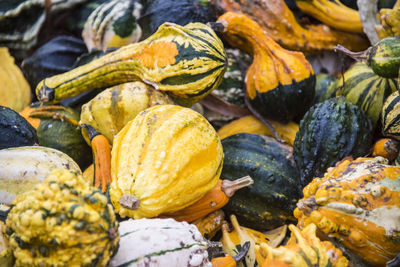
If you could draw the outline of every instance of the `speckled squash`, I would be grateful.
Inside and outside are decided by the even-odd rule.
[[[394,139],[388,138],[382,138],[375,142],[375,143],[373,147],[372,155],[373,157],[380,156],[385,158],[389,160],[389,162],[393,162],[399,154],[400,147],[400,143]]]
[[[397,140],[400,140],[400,92],[396,91],[389,96],[385,102],[382,109],[382,131],[385,136],[391,137]]]
[[[184,222],[178,222],[172,219],[139,219],[137,220],[127,220],[120,223],[119,230],[121,237],[118,251],[110,262],[110,266],[122,266],[126,267],[143,266],[171,266],[204,267],[211,267],[208,257],[207,249],[208,245],[206,241],[198,230],[195,225]]]
[[[107,198],[88,184],[81,176],[67,170],[55,170],[46,178],[45,182],[38,185],[31,191],[18,196],[15,201],[15,205],[8,215],[6,223],[6,232],[10,239],[10,244],[13,250],[17,266],[106,266],[117,248],[119,240],[118,224],[112,206],[107,203]]]
[[[221,41],[210,27],[200,23],[192,23],[182,26],[171,23],[165,23],[159,27],[158,31],[142,42],[128,45],[121,48],[87,64],[76,68],[66,73],[47,78],[38,84],[36,91],[38,99],[43,102],[58,102],[65,98],[70,97],[89,90],[101,87],[108,87],[126,82],[143,81],[162,91],[166,91],[180,105],[190,106],[204,97],[219,85],[222,79],[226,64],[226,57],[223,45]]]
[[[196,220],[191,223],[195,225],[197,225],[196,226],[200,232],[206,239],[210,239],[214,237],[217,232],[221,229],[225,215],[221,208],[215,211],[210,213],[202,218]]]
[[[387,165],[388,161],[380,156],[375,158],[359,158],[355,160],[344,160],[335,167],[329,168],[323,178],[316,178],[303,189],[304,197],[298,203],[294,215],[298,218],[300,227],[305,227],[313,222],[324,233],[335,238],[350,250],[373,266],[382,266],[400,252],[400,220],[400,186],[400,167]]]
[[[370,119],[356,106],[352,104],[343,97],[338,97],[329,99],[321,103],[314,105],[305,115],[301,121],[293,147],[293,152],[296,163],[300,173],[302,186],[306,185],[315,177],[322,177],[327,168],[333,166],[337,162],[348,156],[358,157],[369,154],[372,144],[372,124]]]
[[[224,208],[226,215],[235,214],[242,225],[256,229],[270,229],[275,228],[289,221],[294,221],[292,214],[295,204],[300,197],[300,185],[299,174],[296,168],[292,155],[292,149],[290,146],[278,143],[275,139],[265,136],[253,134],[242,133],[225,138],[222,142],[225,156],[221,179],[225,179],[234,180],[245,175],[249,175],[254,180],[254,184],[248,187],[239,189]]]
[[[400,69],[400,36],[393,37],[388,37],[381,40],[370,48],[368,52],[368,63],[369,65],[375,73],[382,77],[391,78],[398,78],[398,74]],[[400,10],[400,3],[399,8]]]
[[[112,150],[111,167],[112,182],[110,189],[111,200],[116,210],[122,217],[126,216],[134,218],[154,217],[162,213],[174,212],[184,208],[194,203],[200,199],[217,184],[222,168],[223,154],[221,142],[215,130],[204,117],[191,109],[175,105],[158,105],[149,108],[140,113],[132,120],[115,136]],[[126,204],[132,200],[132,204]]]
[[[109,88],[100,93],[94,98],[82,106],[82,111],[80,115],[80,124],[84,123],[90,125],[105,136],[112,145],[114,137],[130,120],[135,118],[137,114],[149,107],[160,104],[173,104],[173,101],[165,93],[158,91],[152,87],[141,82],[134,82],[130,83],[126,83]],[[88,137],[86,131],[82,131],[82,133],[88,143]]]
[[[217,22],[223,25],[223,35],[230,45],[241,49],[249,53],[253,56],[253,61],[246,73],[246,93],[251,107],[264,117],[286,123],[298,116],[302,116],[311,104],[314,96],[315,76],[312,68],[302,53],[289,51],[281,47],[253,20],[246,16],[238,13],[228,12],[218,18]]]

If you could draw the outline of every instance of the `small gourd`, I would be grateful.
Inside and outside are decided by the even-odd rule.
[[[383,157],[387,159],[391,162],[396,159],[399,154],[400,144],[399,142],[394,139],[388,138],[381,138],[374,144],[372,154],[373,157],[379,156]]]

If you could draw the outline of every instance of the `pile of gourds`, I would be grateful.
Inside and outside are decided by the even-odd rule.
[[[184,0],[180,1],[142,0],[18,1],[6,0],[0,5],[0,266],[7,266],[301,266],[399,266],[400,259],[400,1],[362,1],[316,0],[274,1]],[[337,68],[317,68],[316,58],[326,56],[343,64]],[[332,64],[324,58],[321,65]]]

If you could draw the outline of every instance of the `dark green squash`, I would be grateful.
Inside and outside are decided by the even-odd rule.
[[[295,161],[300,172],[302,186],[306,186],[314,177],[321,177],[326,172],[327,168],[334,166],[337,162],[348,156],[355,158],[369,154],[372,143],[372,124],[370,119],[356,106],[352,104],[343,97],[335,97],[314,105],[305,115],[301,121],[293,146],[293,152]]]
[[[234,180],[243,176],[250,175],[254,181],[254,184],[250,186],[237,191],[224,208],[226,214],[236,214],[241,225],[252,228],[263,229],[270,229],[275,228],[294,219],[292,214],[297,201],[300,197],[300,184],[299,175],[292,156],[292,150],[290,146],[278,143],[275,139],[261,135],[243,133],[228,137],[222,140],[224,155],[224,161],[221,179],[225,179]]]
[[[336,96],[336,91],[337,89],[336,84],[338,80],[338,78],[334,75],[327,74],[323,73],[316,74],[315,94],[313,102],[314,104],[318,103],[323,102],[328,99]]]
[[[34,145],[38,143],[38,139],[35,128],[32,127],[26,119],[13,110],[7,107],[0,106],[0,149],[23,146],[29,146]]]

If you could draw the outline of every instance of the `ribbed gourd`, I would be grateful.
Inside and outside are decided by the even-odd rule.
[[[47,78],[38,84],[36,91],[38,99],[43,102],[58,102],[65,98],[73,96],[88,90],[103,87],[107,87],[127,82],[142,81],[161,91],[166,91],[178,104],[190,106],[204,97],[219,85],[222,79],[226,64],[226,57],[222,43],[211,28],[201,23],[192,23],[182,26],[170,23],[164,23],[153,35],[141,42],[125,46],[85,65],[76,68],[66,73]]]
[[[88,124],[105,136],[112,145],[114,137],[130,120],[135,118],[137,114],[149,107],[160,104],[173,104],[173,101],[165,93],[161,92],[146,84],[141,82],[133,82],[114,86],[103,91],[91,100],[82,106],[82,109],[80,117],[80,124]],[[85,131],[81,131],[87,142],[88,141],[88,137]]]
[[[55,170],[46,178],[45,182],[38,185],[32,190],[18,196],[15,201],[15,205],[8,215],[6,223],[6,232],[9,237],[16,261],[16,266],[106,266],[112,256],[117,249],[120,236],[118,230],[118,224],[112,206],[108,204],[106,197],[83,180],[82,176],[67,170]]]
[[[226,215],[235,214],[242,225],[256,229],[270,229],[275,228],[289,221],[295,220],[292,214],[295,204],[300,197],[300,182],[299,175],[292,154],[292,148],[287,145],[281,144],[271,137],[253,134],[242,133],[225,138],[222,142],[225,156],[221,179],[234,180],[245,175],[249,175],[254,180],[254,184],[248,187],[239,189],[224,208]]]
[[[381,157],[373,158],[359,158],[355,160],[344,160],[335,167],[329,168],[323,178],[316,178],[303,189],[304,198],[300,200],[294,213],[299,222],[301,228],[313,223],[326,234],[333,237],[372,266],[382,266],[400,252],[400,226],[399,222],[400,214],[400,190],[399,183],[400,167],[388,165],[388,160]]]
[[[367,155],[372,145],[372,123],[365,113],[356,106],[352,104],[343,97],[339,97],[329,99],[321,103],[314,105],[305,115],[301,121],[293,147],[293,152],[295,161],[300,172],[302,186],[306,186],[314,177],[322,177],[328,167],[332,167],[337,162],[348,156],[358,157]]]
[[[389,95],[398,89],[396,79],[384,78],[374,73],[374,72],[365,62],[358,62],[345,72],[343,77],[339,79],[336,85],[337,90],[336,93],[337,96],[343,96],[352,103],[356,105],[367,114],[375,126],[376,125],[380,117],[383,104]]]
[[[267,119],[273,119],[285,123],[305,113],[314,97],[315,76],[312,68],[302,53],[289,51],[281,47],[261,28],[259,24],[245,15],[229,12],[218,18],[217,22],[223,24],[223,35],[230,45],[241,49],[249,53],[253,56],[253,61],[246,73],[246,94],[249,101],[250,107]]]
[[[175,105],[157,105],[144,110],[132,120],[115,136],[112,150],[111,167],[111,174],[112,182],[110,188],[110,198],[117,212],[123,217],[128,216],[136,219],[146,217],[154,217],[162,213],[174,212],[184,208],[196,202],[215,186],[221,173],[223,157],[222,145],[218,136],[214,129],[204,117],[191,109]]]
[[[141,37],[142,30],[137,21],[140,16],[143,7],[138,1],[124,0],[113,0],[102,4],[93,11],[87,19],[82,34],[82,36],[88,50],[97,49],[106,51],[107,47],[121,47],[128,44],[137,42]]]
[[[399,106],[400,100],[400,92],[396,91],[389,96],[385,102],[382,109],[382,131],[385,136],[391,137],[397,140],[400,140],[400,104]]]
[[[204,267],[211,267],[207,252],[208,244],[196,227],[195,225],[184,222],[178,222],[172,219],[140,219],[136,220],[127,220],[120,223],[119,230],[121,237],[118,251],[110,262],[110,266],[171,266]]]

